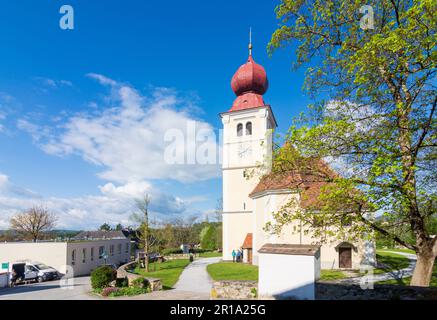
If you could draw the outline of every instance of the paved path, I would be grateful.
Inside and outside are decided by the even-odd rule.
[[[186,291],[192,292],[205,293],[209,294],[211,290],[212,284],[212,280],[207,272],[206,267],[210,264],[219,262],[221,259],[221,257],[214,257],[210,258],[203,258],[196,260],[185,268],[180,277],[174,288],[175,291]]]
[[[380,274],[376,274],[368,278],[369,282],[376,282],[390,280],[395,279],[399,279],[407,277],[412,276],[416,263],[417,258],[415,254],[401,252],[393,251],[383,251],[386,252],[396,254],[407,257],[410,261],[410,264],[406,268],[399,270],[394,270],[386,273]],[[349,278],[339,280],[338,283],[345,284],[359,284],[362,278],[363,277],[355,277]]]
[[[11,288],[0,289],[0,300],[78,300],[88,300],[97,299],[97,297],[89,295],[90,287],[90,277],[78,277],[74,279],[74,283],[68,286],[61,286],[60,280],[40,283],[36,283],[25,285],[21,285]]]

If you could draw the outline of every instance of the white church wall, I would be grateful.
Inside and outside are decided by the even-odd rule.
[[[299,235],[292,232],[294,225],[289,225],[285,226],[280,235],[278,235],[267,233],[264,229],[267,222],[274,222],[273,217],[273,213],[275,212],[293,198],[298,197],[298,194],[274,194],[268,195],[254,199],[254,204],[255,222],[253,242],[254,249],[253,260],[253,264],[258,264],[258,250],[266,243],[288,243],[299,244]]]
[[[240,249],[243,244],[245,238],[248,233],[252,233],[253,219],[253,213],[230,213],[228,214],[223,214],[223,230],[224,234],[223,239],[223,260],[232,260],[232,251]]]
[[[259,265],[258,250],[266,243],[312,244],[318,242],[312,237],[311,233],[305,234],[304,230],[299,231],[300,227],[298,220],[283,227],[281,234],[273,236],[266,233],[263,229],[268,221],[273,221],[273,213],[280,209],[284,205],[293,199],[298,200],[300,196],[296,193],[291,193],[287,194],[273,194],[267,195],[254,199],[255,207],[254,213],[256,218],[254,222],[254,247],[253,264]],[[342,241],[333,238],[322,244],[320,260],[322,269],[339,269],[339,250],[336,248]],[[359,269],[362,263],[367,260],[372,261],[372,255],[374,258],[374,251],[370,250],[371,244],[362,240],[353,242],[356,250],[352,249],[352,269]]]

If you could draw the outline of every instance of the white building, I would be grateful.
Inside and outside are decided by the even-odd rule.
[[[273,130],[278,126],[271,107],[265,103],[263,97],[268,88],[267,76],[263,67],[255,63],[250,52],[247,62],[241,66],[232,78],[231,86],[237,96],[230,110],[221,114],[223,129],[223,259],[232,261],[232,250],[245,249],[244,260],[250,263],[258,264],[258,251],[265,243],[278,244],[314,244],[314,239],[303,231],[297,232],[299,226],[297,221],[283,229],[281,235],[271,235],[264,231],[266,223],[273,220],[273,213],[291,201],[296,200],[296,209],[304,209],[316,202],[322,184],[301,172],[293,172],[285,173],[281,176],[270,174],[269,164],[271,159]],[[321,247],[321,268],[358,268],[364,260],[371,260],[374,256],[373,244],[358,240],[355,244],[334,239]],[[318,166],[326,164],[320,163],[313,163]]]
[[[102,232],[94,233],[90,232],[88,239],[77,237],[74,240],[62,242],[18,242],[0,243],[0,263],[10,262],[11,263],[24,260],[41,262],[56,269],[63,274],[67,274],[70,276],[78,276],[89,275],[94,269],[103,264],[112,264],[119,265],[130,261],[130,240],[124,236],[120,231],[116,237],[115,234],[97,237]]]

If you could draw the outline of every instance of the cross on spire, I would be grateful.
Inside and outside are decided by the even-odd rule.
[[[249,56],[253,55],[252,54],[252,47],[253,49],[252,42],[252,29],[250,26],[249,35]]]

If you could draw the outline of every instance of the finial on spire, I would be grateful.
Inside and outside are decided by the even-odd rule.
[[[252,29],[250,26],[249,35],[249,56],[253,55],[252,54],[252,47],[253,49],[252,42]]]

